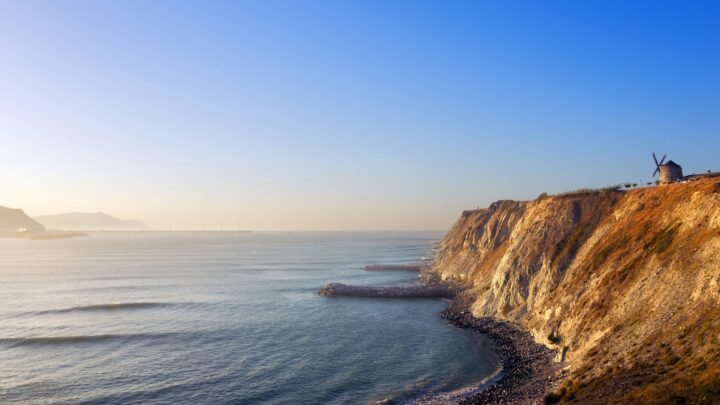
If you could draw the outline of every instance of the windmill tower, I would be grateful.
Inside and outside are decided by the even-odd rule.
[[[654,152],[653,157],[656,167],[656,168],[653,174],[653,177],[659,173],[660,174],[659,181],[660,184],[666,184],[674,182],[683,179],[682,167],[671,160],[665,163],[664,162],[666,155],[663,156],[659,163]]]

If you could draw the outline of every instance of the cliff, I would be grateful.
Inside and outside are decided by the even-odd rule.
[[[23,210],[4,207],[0,207],[0,232],[5,233],[32,232],[36,233],[45,231],[45,227],[28,216],[27,216]]]
[[[626,191],[605,191],[546,197],[527,202],[499,201],[484,209],[464,212],[441,242],[433,268],[443,279],[458,281],[469,287],[472,295],[472,311],[475,316],[490,316],[514,322],[530,331],[537,341],[558,349],[558,359],[569,371],[554,400],[584,403],[710,403],[720,400],[720,180],[704,179],[692,182]]]

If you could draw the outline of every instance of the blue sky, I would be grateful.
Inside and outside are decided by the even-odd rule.
[[[446,229],[464,208],[484,206],[497,199],[530,199],[542,193],[650,179],[653,168],[650,152],[666,153],[689,173],[720,168],[720,3],[676,1],[427,2],[423,1],[235,1],[231,2],[127,1],[4,1],[0,1],[0,170],[1,205],[21,207],[33,216],[70,211],[105,211],[117,216],[140,218],[160,229],[238,227],[254,229]]]

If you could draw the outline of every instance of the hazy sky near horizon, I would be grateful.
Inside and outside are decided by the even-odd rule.
[[[689,173],[720,168],[720,3],[679,1],[531,1],[437,2],[417,1],[14,1],[0,0],[0,205],[22,208],[32,216],[74,211],[103,211],[122,218],[138,218],[159,229],[209,228],[272,230],[447,229],[463,209],[484,206],[497,199],[530,199],[542,193],[650,179],[653,168],[650,152],[666,153]]]

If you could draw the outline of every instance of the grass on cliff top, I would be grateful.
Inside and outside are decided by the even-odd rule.
[[[613,193],[611,192],[619,193],[623,192],[619,189],[623,186],[621,185],[613,185],[600,188],[583,188],[570,191],[566,192],[559,193],[551,196],[554,197],[576,197],[594,195],[602,193]],[[538,197],[541,198],[548,196],[545,192]],[[542,195],[545,194],[545,196]]]

